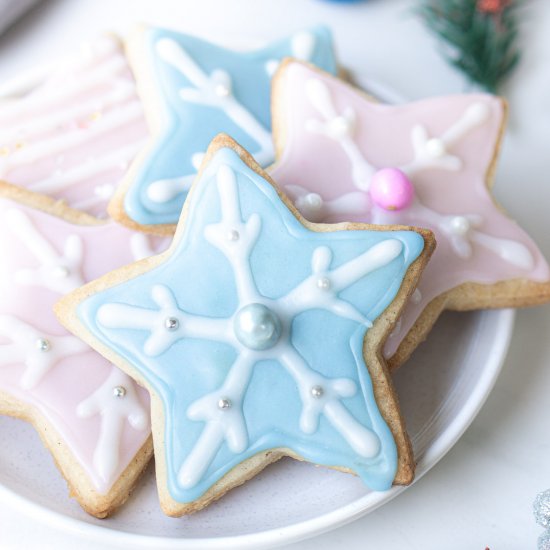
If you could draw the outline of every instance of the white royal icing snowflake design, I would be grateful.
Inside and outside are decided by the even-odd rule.
[[[114,366],[105,382],[77,406],[76,415],[82,418],[89,418],[96,415],[101,416],[101,427],[94,454],[93,462],[97,472],[106,483],[111,483],[119,465],[119,454],[122,436],[124,428],[127,422],[134,430],[143,431],[149,427],[148,412],[140,401],[135,384],[128,376]]]
[[[350,106],[338,113],[328,86],[319,79],[309,79],[306,84],[306,94],[311,104],[320,115],[320,119],[310,119],[305,122],[307,132],[320,134],[335,141],[346,155],[350,163],[352,180],[358,191],[345,194],[333,200],[324,201],[321,196],[296,185],[287,186],[298,208],[310,221],[325,221],[328,216],[337,214],[339,218],[348,215],[371,212],[371,222],[377,224],[395,224],[395,216],[372,203],[367,193],[373,176],[378,169],[367,161],[355,140],[357,114]],[[478,228],[484,220],[481,216],[471,214],[443,215],[428,208],[416,196],[408,209],[411,223],[418,223],[422,220],[441,231],[448,238],[452,248],[458,257],[468,259],[473,255],[473,243],[489,250],[505,261],[525,270],[533,269],[535,261],[533,255],[522,243],[495,237],[482,232]],[[414,158],[410,163],[396,167],[411,178],[425,170],[437,169],[454,172],[462,169],[463,161],[452,153],[452,148],[472,131],[485,123],[490,117],[489,107],[480,101],[468,106],[460,118],[440,136],[432,137],[421,123],[412,128],[411,136]]]
[[[240,103],[233,93],[231,75],[223,69],[216,69],[208,76],[176,40],[169,38],[161,38],[156,43],[156,52],[160,59],[172,66],[189,80],[193,86],[180,89],[179,94],[181,101],[203,105],[221,110],[236,124],[248,133],[258,143],[259,149],[254,156],[259,164],[265,164],[273,158],[273,146],[270,131],[264,127],[246,107]],[[196,174],[186,176],[155,181],[148,186],[147,195],[151,201],[159,203],[168,202],[181,193],[188,190]],[[201,150],[191,156],[193,167],[198,171],[204,155]]]
[[[149,334],[143,345],[143,352],[149,356],[159,356],[181,339],[198,338],[231,344],[238,354],[224,381],[216,391],[203,396],[191,403],[187,410],[187,418],[205,424],[200,437],[179,468],[178,485],[184,489],[195,488],[225,442],[233,453],[243,452],[250,443],[242,405],[256,362],[266,359],[276,359],[297,384],[302,404],[299,426],[303,433],[312,435],[317,429],[322,415],[360,457],[371,458],[377,455],[381,446],[379,436],[358,421],[342,402],[343,398],[353,396],[359,389],[351,378],[328,378],[309,366],[292,344],[290,329],[293,319],[300,314],[312,309],[324,309],[367,328],[372,323],[350,303],[339,297],[340,293],[368,274],[388,265],[403,252],[403,243],[397,239],[385,239],[363,253],[335,268],[331,268],[332,252],[328,246],[319,246],[313,251],[310,275],[279,299],[266,298],[260,294],[253,277],[250,258],[260,234],[262,221],[258,214],[251,214],[246,221],[242,216],[235,172],[228,164],[220,164],[216,174],[217,187],[221,208],[221,221],[205,226],[204,236],[228,259],[235,277],[239,306],[230,318],[213,318],[191,315],[180,307],[171,289],[161,284],[152,286],[151,295],[158,309],[148,309],[126,304],[107,302],[98,308],[96,318],[99,325],[106,328],[144,331]]]
[[[19,382],[21,387],[26,390],[31,390],[36,387],[47,373],[59,362],[69,356],[80,354],[90,351],[89,347],[78,338],[71,335],[63,336],[55,336],[42,332],[12,315],[6,314],[0,314],[0,337],[7,339],[10,343],[0,344],[0,366],[8,366],[18,364],[24,365],[25,369]]]
[[[67,293],[84,284],[81,272],[84,253],[82,239],[76,234],[68,234],[64,247],[63,254],[59,253],[49,241],[36,228],[28,216],[20,210],[14,209],[5,213],[10,228],[15,236],[17,236],[40,263],[39,267],[21,269],[15,273],[15,281],[21,285],[32,286],[40,286],[61,294]]]

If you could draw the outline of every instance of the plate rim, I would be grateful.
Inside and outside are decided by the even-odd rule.
[[[370,493],[346,505],[311,519],[282,527],[248,534],[223,537],[193,538],[170,537],[136,534],[86,522],[44,507],[6,487],[0,483],[0,502],[16,507],[22,513],[43,524],[105,544],[132,544],[135,548],[174,549],[265,548],[298,542],[345,525],[372,511],[393,499],[419,480],[447,454],[474,420],[488,397],[502,369],[512,337],[516,313],[513,309],[481,310],[481,314],[494,316],[496,337],[479,379],[458,413],[447,427],[426,449],[417,466],[417,474],[412,485],[394,487],[385,493]]]

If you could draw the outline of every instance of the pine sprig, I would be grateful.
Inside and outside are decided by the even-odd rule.
[[[501,84],[519,63],[520,53],[517,47],[518,28],[517,15],[518,2],[514,0],[425,0],[419,11],[426,24],[448,44],[449,50],[444,54],[452,65],[462,71],[473,81],[492,93],[496,92]]]

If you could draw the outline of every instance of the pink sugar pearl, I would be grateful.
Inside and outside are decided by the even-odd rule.
[[[406,175],[401,170],[394,168],[386,168],[377,171],[372,178],[369,190],[370,195],[374,203],[385,210],[396,211],[402,210],[410,205],[413,199],[414,193],[414,189],[413,185]]]

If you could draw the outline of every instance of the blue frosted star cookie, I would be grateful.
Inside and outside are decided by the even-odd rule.
[[[199,510],[284,455],[357,474],[371,490],[388,490],[394,483],[409,484],[415,474],[412,452],[380,349],[435,246],[430,231],[358,224],[316,225],[305,221],[246,152],[225,135],[214,139],[184,208],[172,246],[165,253],[122,268],[65,297],[56,307],[61,322],[148,389],[152,398],[152,420],[161,506],[167,514],[175,516]]]
[[[171,234],[180,214],[185,198],[211,140],[221,131],[229,134],[246,148],[263,167],[275,160],[271,135],[270,98],[271,78],[282,58],[290,56],[307,61],[331,73],[336,71],[331,35],[326,28],[320,27],[303,31],[254,51],[234,51],[182,33],[156,28],[139,29],[128,42],[127,48],[152,135],[150,143],[138,157],[111,202],[109,211],[116,220],[137,229],[158,234]]]

